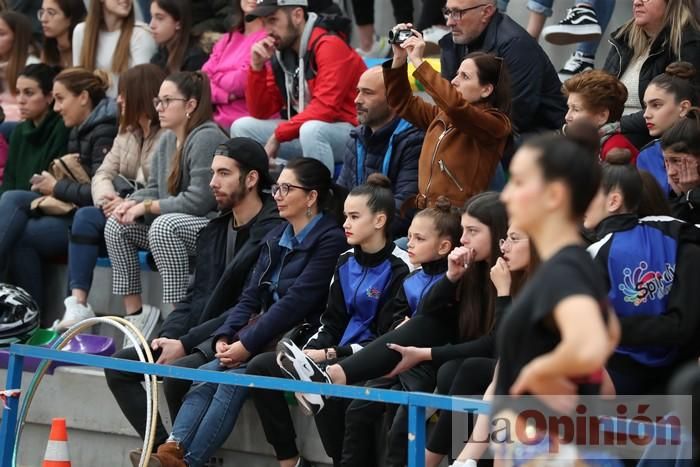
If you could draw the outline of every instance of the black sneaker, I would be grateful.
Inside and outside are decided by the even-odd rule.
[[[597,39],[602,35],[602,31],[597,19],[596,11],[592,8],[587,6],[577,6],[567,10],[567,16],[561,21],[555,25],[548,26],[543,29],[543,36],[546,41],[556,45],[567,45]]]
[[[578,73],[585,71],[594,69],[595,61],[594,57],[583,54],[577,50],[569,59],[558,73],[559,78],[562,83]]]
[[[276,351],[277,355],[277,362],[283,372],[293,379],[301,381],[317,382],[322,383],[331,383],[330,377],[310,358],[289,339],[283,338],[277,345]],[[299,402],[302,409],[309,415],[316,415],[324,406],[324,397],[318,394],[304,393],[295,393],[295,396]]]

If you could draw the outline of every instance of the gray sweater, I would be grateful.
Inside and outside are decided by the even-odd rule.
[[[181,182],[176,195],[171,195],[167,189],[172,156],[176,150],[176,135],[171,131],[167,131],[161,138],[151,160],[150,176],[146,187],[133,193],[129,198],[140,202],[146,199],[159,200],[161,214],[180,213],[203,217],[213,217],[216,212],[216,202],[209,186],[211,170],[211,164],[216,147],[226,141],[227,137],[214,122],[208,121],[192,130],[185,141],[182,153],[182,171]]]

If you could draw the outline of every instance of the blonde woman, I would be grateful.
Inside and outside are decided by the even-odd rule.
[[[694,11],[694,0],[633,0],[633,18],[611,34],[612,47],[604,65],[604,69],[619,78],[626,87],[629,93],[623,116],[620,122],[620,131],[632,141],[640,149],[651,140],[642,111],[642,103],[647,86],[654,77],[663,73],[671,62],[684,61],[696,64],[700,63],[700,25]]]

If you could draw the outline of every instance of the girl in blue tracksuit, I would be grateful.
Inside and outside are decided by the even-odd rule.
[[[327,305],[321,317],[321,326],[306,344],[304,352],[317,363],[321,364],[351,355],[378,336],[389,330],[394,320],[393,301],[409,271],[408,255],[391,241],[391,225],[396,209],[388,178],[380,174],[374,174],[367,178],[367,183],[353,189],[345,202],[344,211],[346,219],[343,225],[347,242],[354,248],[340,255],[331,283]],[[252,394],[268,441],[272,445],[281,464],[290,464],[298,459],[294,428],[284,395],[279,391],[253,390]],[[340,461],[343,431],[343,414],[346,402],[334,401],[327,404],[326,408],[316,420],[325,450],[336,463]],[[248,365],[247,374],[283,377],[274,352],[256,356]],[[310,411],[318,411],[306,401],[311,398],[299,398],[302,408]],[[317,396],[319,405],[323,404],[321,397]]]
[[[679,365],[698,356],[697,332],[700,326],[700,297],[697,293],[700,280],[693,270],[700,261],[700,229],[670,217],[658,216],[639,219],[637,212],[647,208],[641,205],[643,194],[642,178],[636,168],[623,162],[623,165],[604,163],[601,189],[586,213],[585,228],[595,229],[596,242],[588,250],[604,270],[609,287],[608,297],[619,319],[621,327],[621,340],[607,367],[618,394],[657,394],[656,389],[664,392],[671,375]]]

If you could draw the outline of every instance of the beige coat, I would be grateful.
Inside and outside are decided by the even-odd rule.
[[[92,195],[95,206],[101,206],[106,195],[116,193],[112,182],[115,176],[121,175],[128,179],[137,181],[145,185],[148,180],[151,163],[151,157],[154,153],[160,139],[165,130],[154,128],[150,135],[144,140],[141,129],[126,131],[117,135],[110,151],[106,156],[102,164],[95,174],[92,180]]]

